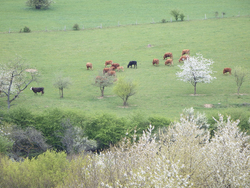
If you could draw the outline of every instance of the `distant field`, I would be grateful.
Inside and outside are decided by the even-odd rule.
[[[250,16],[244,16],[219,19],[197,20],[181,22],[132,25],[99,29],[92,29],[77,31],[58,31],[22,33],[0,33],[0,62],[6,62],[17,54],[25,58],[32,68],[38,69],[42,75],[39,83],[32,83],[32,87],[41,86],[45,87],[45,96],[36,96],[28,89],[13,103],[17,104],[11,108],[24,106],[35,111],[56,107],[66,109],[74,109],[89,113],[98,111],[111,112],[123,116],[136,112],[162,115],[172,118],[178,117],[184,107],[193,107],[198,110],[207,112],[218,111],[228,108],[243,108],[249,111],[250,107],[241,105],[250,102],[250,81],[245,82],[240,91],[243,95],[239,96],[235,95],[237,90],[233,76],[222,75],[223,67],[229,67],[233,68],[238,65],[250,70],[250,32]],[[104,61],[110,59],[125,67],[130,60],[138,60],[138,69],[127,69],[123,72],[117,72],[117,77],[124,76],[138,82],[139,86],[137,94],[129,99],[130,107],[122,108],[122,100],[114,95],[111,88],[105,88],[105,99],[99,99],[100,89],[91,85],[95,76],[104,68]],[[213,75],[218,78],[210,84],[198,84],[197,89],[198,96],[191,96],[193,89],[192,85],[177,80],[175,73],[179,71],[178,62],[182,49],[191,49],[191,56],[201,52],[205,58],[214,59],[213,70],[218,71]],[[51,29],[53,24],[64,25],[77,23],[79,19],[75,19],[79,13],[78,6],[73,6],[77,9],[72,9],[73,5],[68,6],[68,10],[61,3],[68,5],[68,1],[59,1],[49,10],[38,12],[25,7],[23,1],[18,1],[18,8],[27,14],[23,18],[32,30],[42,30],[46,25]],[[59,99],[58,89],[54,88],[52,84],[54,75],[59,72],[63,72],[64,76],[71,77],[73,84],[69,89],[65,89],[65,98]],[[193,10],[189,17],[195,17],[203,10],[201,17],[206,10],[210,10],[210,18],[217,11],[224,11],[213,0],[210,7],[204,0],[200,5],[193,5]],[[236,5],[236,1],[231,1],[233,4],[216,1],[228,8],[226,12],[228,16],[234,5],[237,13],[240,8],[246,14],[250,10],[248,1],[242,1]],[[180,3],[179,7],[186,7],[181,5],[181,1],[175,1],[175,6],[167,6],[156,11],[157,21],[169,17],[169,10]],[[104,22],[109,14],[104,13],[107,8],[96,5],[101,10],[103,17],[95,16],[87,18],[91,23],[88,27],[93,27],[98,23]],[[172,52],[174,56],[174,67],[165,66],[162,57],[165,52]],[[19,12],[10,16],[10,22],[17,28],[24,26]],[[144,1],[144,5],[138,8],[150,13],[150,2]],[[138,11],[139,17],[141,16],[146,24],[147,19],[151,21],[152,11],[147,18],[142,11]],[[1,18],[0,22],[1,26],[0,31],[4,31],[8,28],[6,20]],[[85,66],[86,62],[93,62],[94,71],[87,71]],[[37,14],[50,14],[48,19],[27,16]],[[159,67],[152,66],[152,58],[160,59]],[[14,3],[10,4],[6,1],[2,5],[15,9]],[[0,98],[0,107],[5,108],[5,98]],[[213,104],[215,108],[211,109],[204,108],[204,104]],[[62,16],[62,24],[53,15]],[[72,14],[74,19],[67,20],[63,18]],[[126,6],[132,5],[134,1],[127,2]],[[159,1],[162,7],[165,1]],[[132,12],[130,21],[134,20]],[[1,6],[0,14],[2,14],[3,6]],[[120,10],[120,5],[114,11]],[[164,12],[164,18],[159,12]],[[40,19],[42,23],[36,24]],[[138,6],[141,1],[136,1]],[[150,43],[152,47],[146,47]],[[116,13],[118,19],[120,14]],[[80,4],[81,1],[74,2]],[[192,7],[190,3],[187,7]],[[63,7],[62,11],[58,9]]]
[[[215,12],[218,12],[218,17],[222,17],[222,13],[225,13],[224,17],[242,16],[250,15],[250,4],[249,0],[187,0],[189,1],[181,0],[128,0],[124,1],[110,0],[94,0],[90,1],[74,0],[55,0],[55,3],[47,10],[36,10],[26,6],[26,0],[1,0],[0,13],[0,32],[7,32],[10,30],[13,32],[18,32],[27,25],[32,31],[45,30],[63,30],[66,25],[66,29],[71,29],[76,22],[82,28],[95,28],[102,24],[103,27],[117,26],[118,22],[122,25],[140,24],[155,22],[161,22],[162,19],[166,19],[167,22],[171,20],[170,10],[177,9],[186,16],[185,19],[196,20],[205,18],[205,13],[207,18],[215,18]]]

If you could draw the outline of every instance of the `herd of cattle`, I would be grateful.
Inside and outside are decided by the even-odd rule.
[[[114,70],[121,71],[119,70],[124,71],[124,67],[117,63],[113,63],[113,61],[111,60],[107,60],[104,65],[105,65],[105,68],[103,70],[103,74],[107,74],[110,76],[116,76],[116,71]],[[164,54],[163,59],[165,60],[166,58],[165,65],[173,65],[173,54],[170,52],[168,52]],[[184,61],[185,60],[189,59],[190,51],[189,49],[184,49],[180,58],[179,59],[179,63]],[[39,92],[41,92],[41,94],[44,94],[44,88],[42,87],[34,88],[36,87],[31,87],[30,90],[31,90],[36,94]],[[137,68],[137,61],[130,61],[127,66],[127,68],[132,68],[134,65],[134,68]],[[86,65],[87,70],[93,70],[93,66],[92,63],[88,62]],[[231,76],[231,68],[224,68],[223,70],[223,74],[225,74],[228,72]],[[159,59],[153,59],[152,64],[155,65],[159,65]],[[107,66],[109,65],[110,67]]]

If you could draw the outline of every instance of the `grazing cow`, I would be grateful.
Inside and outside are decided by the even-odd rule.
[[[159,65],[159,59],[153,59],[153,60],[152,64],[155,65]]]
[[[181,56],[179,60],[179,62],[189,59],[189,56]]]
[[[116,72],[114,71],[108,71],[108,75],[111,76],[116,76]]]
[[[41,95],[44,94],[44,88],[42,87],[34,88],[36,87],[31,87],[30,90],[31,90],[36,94],[38,93],[36,92],[41,92]]]
[[[114,69],[117,69],[117,67],[121,66],[117,63],[113,63],[112,66],[116,68]]]
[[[135,66],[137,69],[137,61],[130,61],[128,65],[127,64],[127,68],[131,67],[131,69],[133,64],[135,69]]]
[[[87,70],[91,69],[92,71],[93,69],[92,63],[88,62],[89,63],[86,63]]]
[[[223,70],[223,74],[227,73],[228,72],[231,76],[231,68],[224,68]]]
[[[117,71],[121,71],[120,70],[124,71],[124,67],[123,66],[119,66],[118,68],[117,66]]]
[[[103,70],[103,74],[108,73],[106,72],[110,71],[110,68],[104,68]]]
[[[111,60],[107,60],[105,63],[105,67],[108,65],[112,65],[113,63],[113,61]]]
[[[164,54],[163,58],[165,61],[165,58],[170,57],[172,60],[173,58],[173,56],[171,52],[168,52]]]
[[[184,49],[182,52],[182,57],[184,54],[188,54],[189,55],[190,54],[190,50],[188,49]]]
[[[168,59],[165,61],[165,65],[173,65],[173,60],[172,59]]]

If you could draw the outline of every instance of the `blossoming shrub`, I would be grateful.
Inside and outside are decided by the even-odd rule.
[[[170,126],[165,133],[159,133],[159,142],[152,133],[152,126],[140,137],[137,143],[125,138],[118,146],[110,148],[110,150],[103,153],[92,155],[83,155],[71,161],[69,171],[64,183],[58,187],[157,187],[245,187],[250,184],[250,167],[249,160],[250,156],[249,137],[238,129],[237,125],[240,121],[230,121],[229,117],[225,123],[222,116],[218,116],[221,117],[217,121],[217,130],[211,140],[209,130],[202,128],[203,124],[197,125],[197,118],[183,115],[179,121]],[[133,140],[136,141],[136,131]]]

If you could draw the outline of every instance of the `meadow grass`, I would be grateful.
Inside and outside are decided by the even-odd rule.
[[[66,109],[76,109],[84,113],[101,112],[115,113],[119,116],[125,116],[137,112],[149,115],[156,114],[174,118],[178,117],[184,108],[193,107],[198,110],[207,112],[220,111],[226,108],[240,107],[250,111],[249,106],[243,107],[244,102],[250,104],[250,80],[244,83],[240,91],[244,95],[236,96],[237,88],[233,76],[222,74],[223,68],[228,67],[234,68],[239,65],[250,70],[250,57],[249,16],[218,19],[196,20],[182,22],[130,25],[118,27],[109,27],[101,29],[91,29],[76,31],[42,31],[27,33],[0,33],[1,62],[6,62],[17,54],[25,58],[32,68],[38,69],[41,74],[40,81],[30,85],[34,87],[41,86],[46,87],[44,96],[35,95],[29,89],[25,90],[15,102],[13,108],[21,106],[37,111],[56,107]],[[138,60],[138,69],[127,69],[123,72],[117,72],[117,77],[124,76],[129,79],[135,80],[139,85],[137,94],[129,99],[129,108],[123,108],[121,99],[114,95],[111,87],[105,89],[103,99],[98,98],[101,94],[99,88],[92,85],[94,79],[103,68],[105,61],[111,59],[125,68],[130,60]],[[193,96],[193,86],[178,80],[175,73],[180,70],[178,66],[178,60],[183,49],[190,49],[192,56],[199,52],[206,58],[214,60],[213,70],[217,72],[213,75],[218,78],[210,84],[197,84],[197,96]],[[68,89],[64,89],[64,99],[59,98],[59,90],[53,87],[53,79],[58,72],[62,72],[64,76],[72,79],[73,85]],[[31,29],[40,30],[43,24],[53,24],[53,15],[49,22],[44,19],[32,18],[29,25]],[[164,66],[163,56],[165,52],[172,52],[174,57],[174,67]],[[44,13],[60,12],[57,4]],[[87,71],[85,65],[88,61],[93,64],[94,71]],[[0,98],[0,106],[6,110],[6,98]],[[158,67],[152,65],[153,58],[157,58],[161,61]],[[209,109],[204,108],[204,104],[212,104],[217,108]],[[34,14],[35,10],[24,7],[23,11]],[[65,14],[74,12],[71,4]],[[247,6],[247,2],[243,0],[241,4],[234,7]],[[97,22],[99,15],[92,18]],[[36,20],[41,20],[40,24],[35,24]],[[150,6],[144,9],[150,11]],[[165,9],[163,14],[167,14],[167,10]],[[17,23],[13,17],[13,24]],[[147,47],[149,43],[153,47]],[[217,7],[214,2],[213,7]]]
[[[183,19],[188,20],[204,19],[206,13],[206,18],[215,18],[215,12],[218,12],[218,17],[222,17],[222,12],[225,13],[224,17],[229,17],[241,15],[249,15],[250,5],[249,0],[212,0],[208,1],[204,0],[191,0],[187,1],[181,0],[153,0],[128,0],[124,1],[108,0],[104,1],[100,0],[85,1],[75,0],[67,1],[69,0],[55,0],[56,3],[52,4],[48,10],[37,10],[26,6],[25,4],[26,0],[2,0],[0,8],[0,32],[7,32],[10,30],[13,32],[17,32],[25,26],[29,27],[31,31],[46,30],[63,30],[66,25],[66,29],[72,29],[73,25],[77,23],[82,28],[95,28],[101,25],[104,27],[117,26],[118,22],[122,25],[141,24],[155,22],[161,22],[162,18],[167,21],[174,20],[170,13],[172,9],[177,9],[187,17]]]

